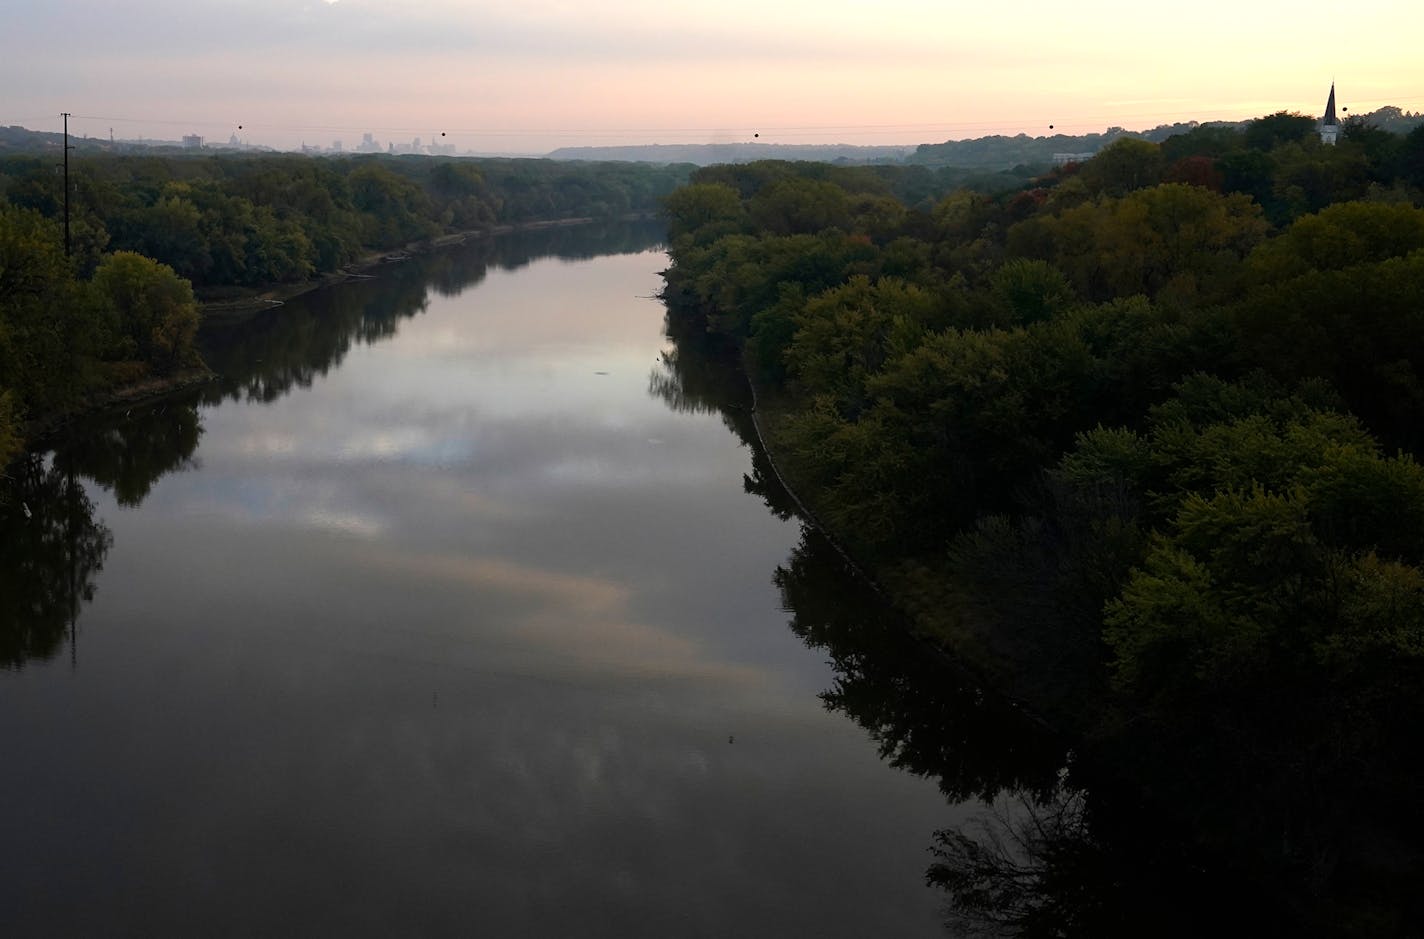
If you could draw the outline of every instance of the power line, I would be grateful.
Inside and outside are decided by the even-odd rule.
[[[70,189],[69,174],[69,154],[73,147],[69,144],[68,121],[70,116],[70,112],[61,112],[64,124],[63,150],[64,184],[64,244],[66,257],[71,256]]]

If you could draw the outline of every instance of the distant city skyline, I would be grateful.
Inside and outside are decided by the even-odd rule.
[[[629,0],[582,5],[543,0],[504,5],[436,0],[222,0],[201,4],[148,0],[117,4],[87,0],[14,0],[0,42],[0,123],[57,131],[60,111],[69,111],[71,134],[177,140],[189,135],[284,149],[343,142],[350,152],[367,132],[383,143],[438,140],[460,152],[542,153],[564,146],[736,142],[907,145],[996,134],[1076,134],[1187,121],[1240,120],[1284,109],[1318,116],[1333,80],[1342,106],[1358,114],[1386,105],[1424,111],[1424,58],[1416,53],[1424,15],[1415,2],[1383,2],[1352,10],[1334,28],[1335,8],[1308,2],[1251,5],[1203,0],[1186,13],[1113,0],[1066,5],[1031,1],[971,11],[949,10],[929,0],[885,0],[880,4],[794,0],[773,4],[726,0],[715,8]]]

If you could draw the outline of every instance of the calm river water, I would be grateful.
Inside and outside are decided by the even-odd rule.
[[[627,226],[527,233],[382,267],[373,278],[306,295],[241,326],[209,332],[207,357],[224,379],[199,397],[131,411],[80,429],[72,441],[20,466],[0,516],[0,738],[7,754],[0,780],[0,931],[8,935],[916,936],[940,934],[941,895],[924,885],[932,834],[967,817],[921,738],[917,755],[899,707],[875,696],[904,678],[875,679],[862,651],[836,646],[837,617],[859,617],[844,571],[779,506],[736,422],[712,405],[737,382],[685,366],[665,336],[658,271],[667,263],[655,228]]]

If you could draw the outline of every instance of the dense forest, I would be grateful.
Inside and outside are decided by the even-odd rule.
[[[227,291],[306,282],[375,252],[396,250],[448,234],[539,221],[614,217],[658,211],[659,200],[687,178],[690,167],[504,159],[479,160],[376,156],[329,159],[292,155],[115,155],[87,153],[71,158],[68,227],[64,229],[65,195],[63,169],[53,156],[16,155],[0,158],[0,467],[20,451],[25,424],[67,413],[105,390],[172,374],[196,362],[191,345],[199,322],[199,299],[222,296]]]
[[[1299,932],[1350,935],[1413,935],[1421,926],[1424,761],[1418,746],[1424,695],[1424,470],[1417,461],[1424,416],[1424,127],[1401,136],[1352,120],[1336,146],[1321,144],[1313,119],[1281,112],[1237,128],[1205,127],[1155,143],[1131,137],[1007,193],[915,194],[912,169],[762,163],[703,169],[667,200],[673,263],[664,278],[673,330],[740,347],[759,391],[758,418],[780,468],[823,523],[927,633],[1051,723],[1076,735],[1083,764],[1108,765],[1137,792],[1141,812],[1177,825]],[[1023,869],[982,864],[984,852],[951,836],[931,879],[954,887],[962,911],[1015,895]],[[1029,911],[1016,925],[1023,934],[1062,935]]]
[[[1041,165],[1051,163],[1058,154],[1094,154],[1122,137],[1133,137],[1162,144],[1169,138],[1198,131],[1240,133],[1250,122],[1213,121],[1203,124],[1193,121],[1158,125],[1140,132],[1113,126],[1100,133],[1072,135],[1059,132],[1031,137],[1023,133],[1014,136],[994,135],[977,138],[921,145],[905,159],[906,163],[940,166],[1007,168],[1022,164]],[[1354,118],[1357,124],[1403,135],[1424,123],[1424,114],[1409,112],[1393,106],[1386,106]]]

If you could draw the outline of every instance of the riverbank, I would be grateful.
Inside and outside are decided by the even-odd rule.
[[[202,323],[227,326],[239,323],[294,298],[321,288],[368,277],[385,265],[403,262],[414,256],[478,240],[519,232],[583,226],[599,221],[591,216],[495,225],[454,233],[379,251],[372,251],[334,271],[300,283],[267,285],[259,288],[215,287],[199,292]],[[153,403],[211,381],[218,377],[205,364],[199,363],[166,376],[145,375],[137,380],[123,381],[90,394],[72,408],[28,420],[18,429],[24,446],[15,456],[40,449],[76,420],[116,409]],[[632,213],[622,218],[632,221],[654,218],[652,213]]]
[[[370,272],[388,264],[402,262],[413,256],[465,243],[471,239],[483,239],[521,231],[533,231],[593,224],[597,220],[593,216],[502,224],[467,230],[368,253],[336,270],[300,283],[271,285],[252,289],[223,287],[200,291],[201,311],[204,322],[228,324],[242,321],[295,297],[323,287],[371,276]],[[633,213],[621,218],[629,221],[656,217],[651,213]]]
[[[753,366],[743,358],[742,368],[752,395],[751,422],[767,464],[805,523],[818,531],[851,571],[903,619],[907,633],[946,668],[992,692],[1031,721],[1055,735],[1081,728],[1082,716],[1064,705],[1067,693],[1044,694],[1026,681],[1021,656],[999,647],[989,632],[972,628],[961,614],[944,577],[939,577],[922,562],[912,561],[887,566],[867,564],[848,547],[846,534],[827,522],[817,510],[814,488],[797,479],[794,471],[775,455],[787,451],[782,434],[793,405],[783,396],[758,387]],[[1033,681],[1042,682],[1043,675],[1030,675]]]
[[[164,376],[150,375],[136,381],[97,391],[86,396],[80,404],[60,414],[28,421],[20,429],[25,442],[23,452],[34,452],[43,448],[76,420],[124,408],[152,404],[201,386],[216,379],[217,375],[204,364],[200,363]]]
[[[882,763],[867,732],[815,694],[837,681],[828,657],[792,631],[772,571],[797,549],[799,532],[742,490],[748,453],[711,412],[649,395],[649,372],[665,349],[661,308],[648,299],[664,261],[658,227],[593,225],[418,257],[374,280],[299,299],[227,337],[231,359],[207,358],[224,377],[202,404],[95,423],[76,447],[21,474],[0,535],[17,571],[3,583],[23,664],[5,672],[5,725],[25,770],[4,774],[0,791],[28,827],[9,829],[0,856],[17,872],[7,931],[82,935],[186,928],[258,934],[295,919],[315,932],[460,934],[477,902],[490,932],[516,935],[791,934],[939,939],[940,893],[923,885],[931,833],[954,816],[934,779]],[[72,844],[87,831],[86,862],[68,883],[84,903],[47,903],[43,884],[59,882],[70,857],[43,845]],[[263,859],[285,852],[315,873],[299,892]],[[129,902],[155,869],[177,883],[144,905]],[[211,922],[196,922],[183,897],[201,894]],[[102,798],[68,797],[104,780]],[[828,594],[823,610],[850,605]]]

